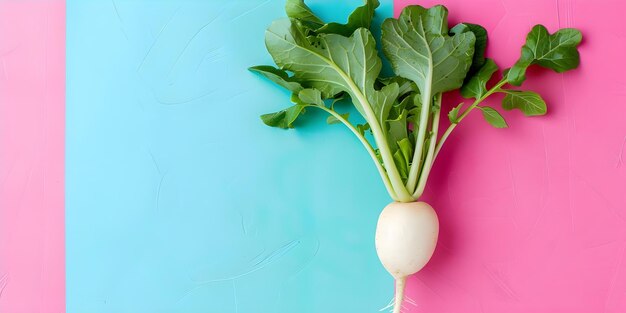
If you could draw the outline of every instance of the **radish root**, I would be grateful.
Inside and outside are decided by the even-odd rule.
[[[400,313],[402,308],[402,304],[404,297],[404,293],[406,282],[406,277],[403,277],[396,279],[395,284],[396,284],[396,288],[395,303],[393,313]]]

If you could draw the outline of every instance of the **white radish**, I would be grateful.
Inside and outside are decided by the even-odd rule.
[[[440,5],[429,8],[413,5],[405,7],[398,18],[387,18],[382,24],[380,40],[382,51],[377,50],[375,39],[367,28],[338,27],[341,31],[318,31],[327,26],[302,0],[287,0],[286,11],[290,18],[274,22],[266,31],[265,43],[277,66],[254,66],[251,70],[290,90],[292,106],[277,112],[262,115],[261,119],[269,126],[287,129],[297,127],[294,123],[307,108],[318,108],[329,114],[328,123],[342,123],[355,135],[371,157],[387,191],[394,202],[386,206],[379,217],[376,233],[376,249],[382,264],[395,279],[396,289],[394,313],[401,311],[407,277],[421,270],[431,259],[438,239],[439,223],[436,213],[428,203],[416,201],[422,197],[433,165],[444,144],[458,124],[478,107],[488,123],[497,128],[509,127],[503,117],[493,108],[481,104],[493,94],[507,93],[502,103],[505,110],[520,109],[526,116],[546,114],[545,102],[536,94],[532,94],[535,106],[516,105],[513,98],[528,92],[510,90],[507,85],[519,86],[526,78],[524,74],[528,66],[545,57],[545,51],[552,52],[552,61],[538,64],[560,73],[577,67],[579,63],[578,45],[582,39],[581,32],[573,28],[561,29],[551,35],[543,25],[535,25],[528,34],[521,58],[500,76],[497,65],[490,59],[484,59],[486,31],[481,25],[458,24],[448,33],[447,9]],[[474,98],[470,104],[461,103],[445,114],[442,104],[444,93],[458,89],[466,99]],[[336,112],[334,104],[348,94],[353,106],[366,121],[360,125],[346,113]],[[379,1],[365,0],[366,4],[353,12],[364,25],[369,25]],[[383,52],[396,76],[381,75],[382,63],[378,56]],[[441,136],[438,132],[442,115],[451,121]],[[498,83],[486,84],[494,74],[502,77]],[[300,40],[304,33],[309,40]]]
[[[400,312],[404,293],[406,278],[422,269],[428,262],[432,256],[435,249],[438,237],[439,225],[437,216],[433,208],[425,202],[393,202],[386,206],[380,214],[376,230],[375,243],[378,256],[386,270],[393,276],[396,282],[396,293],[394,309],[394,313]]]

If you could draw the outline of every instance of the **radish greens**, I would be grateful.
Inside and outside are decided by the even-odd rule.
[[[503,110],[517,109],[527,116],[542,115],[547,113],[546,103],[538,93],[507,88],[507,85],[520,86],[526,78],[526,69],[534,64],[560,73],[577,67],[580,61],[577,46],[581,40],[581,33],[575,29],[562,29],[551,35],[542,24],[532,28],[521,51],[521,58],[510,68],[505,70],[497,82],[490,84],[499,68],[493,60],[485,57],[487,31],[477,24],[461,23],[449,29],[446,7],[439,5],[427,9],[418,5],[406,6],[398,18],[387,18],[382,25],[382,34],[378,41],[396,76],[384,77],[380,73],[383,66],[376,40],[370,31],[375,10],[379,5],[378,0],[367,0],[350,15],[346,24],[324,22],[301,0],[287,0],[286,8],[287,18],[274,21],[265,32],[265,45],[277,66],[255,66],[250,69],[290,91],[292,106],[278,112],[262,115],[263,122],[271,127],[292,128],[297,126],[296,121],[310,108],[321,109],[329,114],[328,124],[342,123],[359,139],[373,160],[388,192],[395,201],[410,202],[417,200],[423,194],[431,168],[444,143],[454,129],[473,109],[478,108],[487,122],[497,128],[507,128],[507,123],[497,110],[482,103],[494,93],[504,93]],[[460,104],[446,113],[451,125],[439,136],[441,105],[445,92],[459,90],[463,98],[472,99],[470,104]],[[335,102],[348,98],[367,123],[355,124],[347,113],[335,110]]]

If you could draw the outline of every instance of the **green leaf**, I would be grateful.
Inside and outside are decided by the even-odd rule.
[[[356,127],[360,134],[364,136],[366,131],[370,130],[371,129],[369,123],[365,123],[363,124],[358,124]]]
[[[417,130],[419,126],[421,117],[420,116],[422,104],[421,103],[421,99],[420,95],[416,93],[412,96],[410,95],[405,98],[405,100],[410,100],[406,104],[407,110],[409,111],[409,115],[407,119],[409,123],[413,124],[413,131]]]
[[[405,110],[409,110],[413,109],[414,104],[413,101],[414,96],[406,96],[408,97],[404,97],[401,101],[397,102],[393,105],[392,105],[391,109],[387,118],[389,120],[393,120],[398,118]]]
[[[549,34],[548,30],[542,25],[535,25],[526,37],[526,42],[521,51],[521,57],[507,73],[507,79],[510,84],[518,86],[526,79],[525,74],[528,67],[533,64],[548,68],[560,73],[578,67],[580,60],[579,52],[576,48],[582,40],[582,36],[579,30],[571,28],[567,28],[561,29],[553,34]]]
[[[324,25],[317,30],[318,33],[331,33],[345,36],[349,36],[357,29],[362,27],[370,29],[375,10],[379,5],[379,0],[366,0],[364,5],[356,8],[349,16],[347,24],[334,23],[334,22]]]
[[[468,77],[470,77],[480,69],[482,68],[486,61],[485,55],[486,51],[488,35],[486,29],[480,25],[468,23],[461,23],[453,27],[450,31],[453,34],[459,34],[467,32],[472,32],[475,36],[474,53],[472,63],[468,72]]]
[[[320,91],[312,88],[303,89],[297,93],[293,93],[291,96],[291,100],[295,105],[283,110],[273,113],[265,114],[261,116],[262,121],[269,126],[283,128],[294,128],[293,124],[297,119],[300,116],[305,113],[305,108],[308,106],[324,106]]]
[[[307,104],[311,104],[320,106],[324,106],[324,104],[322,98],[321,93],[319,90],[311,88],[307,88],[309,89],[305,89],[301,90],[298,94],[298,98],[304,103]]]
[[[375,41],[370,32],[364,28],[360,28],[349,38],[334,34],[325,34],[319,35],[319,45],[313,45],[304,34],[302,27],[297,20],[282,19],[274,22],[266,32],[265,42],[268,50],[278,66],[294,73],[294,77],[305,87],[319,89],[322,94],[322,98],[331,98],[341,92],[348,93],[358,111],[365,117],[363,106],[372,106],[368,103],[369,95],[374,94],[374,83],[382,67],[381,61],[377,54]]]
[[[447,23],[447,9],[439,5],[428,9],[418,6],[406,6],[398,19],[388,18],[382,24],[382,47],[396,74],[409,79],[415,82],[422,95],[431,95],[459,88],[462,84],[467,72],[471,65],[474,51],[475,37],[473,32],[466,32],[449,37]]]
[[[531,116],[544,115],[547,111],[547,107],[545,102],[540,95],[534,92],[529,91],[507,90],[503,90],[506,94],[502,102],[503,108],[506,110],[518,109],[522,111],[526,116]]]
[[[329,115],[326,120],[327,124],[332,124],[341,123],[341,121],[334,116],[333,115]],[[342,117],[347,120],[348,120],[349,116],[349,112],[342,114],[338,114]]]
[[[461,95],[466,98],[474,98],[478,99],[483,97],[487,91],[487,83],[495,72],[499,69],[492,59],[486,59],[486,61],[479,71],[474,74],[461,88]]]
[[[483,106],[479,106],[479,110],[480,109],[485,120],[491,125],[496,128],[507,128],[508,126],[506,122],[502,116],[494,109],[490,107]]]
[[[312,11],[304,2],[304,0],[287,0],[285,5],[285,9],[286,13],[289,18],[298,19],[306,23],[315,28],[321,27],[324,23],[320,18],[315,15]]]
[[[342,93],[344,92],[337,94],[333,99],[331,103],[330,108],[332,110],[334,110],[334,107],[337,102],[340,102],[346,99],[346,93]]]
[[[404,109],[395,119],[387,121],[388,128],[387,139],[389,145],[393,153],[396,148],[396,143],[404,139],[408,138],[408,126],[407,122],[408,110]]]
[[[397,83],[399,87],[399,98],[409,93],[414,92],[418,92],[417,87],[414,82],[410,80],[403,77],[397,76],[391,76],[393,77],[380,78],[379,77],[377,81],[378,85],[386,86],[393,83]]]
[[[371,95],[370,103],[372,104],[372,108],[380,125],[384,125],[384,124],[388,117],[391,109],[393,105],[399,94],[399,87],[397,83],[393,83],[383,87],[380,91],[374,91]]]
[[[295,105],[286,109],[273,113],[261,115],[261,118],[264,123],[269,126],[281,128],[286,129],[295,127],[292,125],[296,119],[304,112],[305,105]]]
[[[449,111],[448,116],[450,123],[455,124],[457,124],[459,121],[459,112],[463,105],[463,103],[461,103]]]
[[[297,92],[303,89],[303,88],[298,81],[288,75],[286,71],[276,68],[272,66],[254,66],[249,68],[250,71],[255,72],[269,79],[275,83],[293,92]]]
[[[397,146],[393,155],[393,159],[399,172],[402,179],[406,182],[408,176],[410,165],[411,160],[413,155],[413,146],[411,142],[407,137],[397,142]]]

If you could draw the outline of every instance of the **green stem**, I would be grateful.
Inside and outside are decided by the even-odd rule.
[[[390,183],[389,178],[385,170],[379,161],[373,148],[364,136],[348,121],[345,118],[335,111],[323,106],[311,105],[311,107],[315,107],[321,109],[325,111],[333,116],[347,127],[356,136],[366,149],[374,162],[386,188],[389,194],[393,200],[398,201],[397,196],[391,184]]]
[[[441,93],[437,98],[436,102],[438,107],[434,113],[431,129],[432,133],[428,150],[426,158],[424,162],[423,167],[420,174],[417,187],[414,193],[413,192],[413,197],[417,199],[423,194],[426,184],[428,178],[434,162],[435,150],[437,140],[441,109],[441,102],[442,98]]]
[[[418,179],[419,175],[419,170],[421,166],[422,158],[422,151],[425,139],[427,129],[428,125],[428,119],[429,111],[431,104],[431,96],[429,91],[423,95],[422,102],[422,106],[420,114],[418,134],[416,140],[415,148],[413,158],[410,167],[409,171],[407,184],[407,188],[410,192],[414,192]]]
[[[475,108],[484,100],[489,96],[496,92],[499,92],[501,87],[507,83],[507,80],[504,78],[489,90],[481,97],[475,100],[470,107],[467,108],[459,117],[456,123],[452,123],[446,130],[439,141],[436,147],[435,151],[434,158],[436,158],[442,147],[445,142],[451,133],[462,120]]]
[[[384,168],[388,176],[389,181],[393,189],[394,193],[390,193],[390,195],[395,194],[397,197],[393,200],[404,202],[409,202],[415,200],[411,197],[411,193],[406,188],[395,164],[390,149],[387,144],[384,134],[377,120],[372,108],[362,90],[356,84],[349,75],[344,72],[334,61],[320,54],[315,53],[319,58],[323,60],[332,68],[337,72],[348,85],[348,90],[346,90],[354,100],[358,101],[365,114],[365,118],[369,124],[376,143],[382,158]]]
[[[420,116],[420,123],[414,151],[413,157],[409,169],[408,179],[406,185],[409,192],[413,192],[415,188],[418,178],[418,172],[421,166],[422,150],[424,143],[426,133],[426,129],[428,125],[428,118],[430,106],[432,99],[432,85],[434,66],[432,60],[432,53],[430,49],[426,49],[428,53],[428,66],[429,70],[427,71],[424,84],[418,87],[422,95],[422,108]],[[421,38],[426,46],[429,46],[429,42],[423,37]]]
[[[396,201],[405,202],[410,202],[414,200],[404,184],[394,161],[383,132],[373,111],[371,106],[364,95],[351,79],[351,78],[342,71],[338,71],[346,83],[348,83],[349,87],[353,92],[351,94],[359,103],[363,109],[366,119],[369,123],[373,136],[383,160],[383,164],[389,178],[392,187],[397,197]]]
[[[414,200],[406,189],[394,162],[391,152],[388,146],[386,138],[371,109],[366,102],[363,106],[366,113],[373,136],[383,160],[384,166],[389,177],[390,182],[397,197],[397,201],[404,202],[410,202]]]

